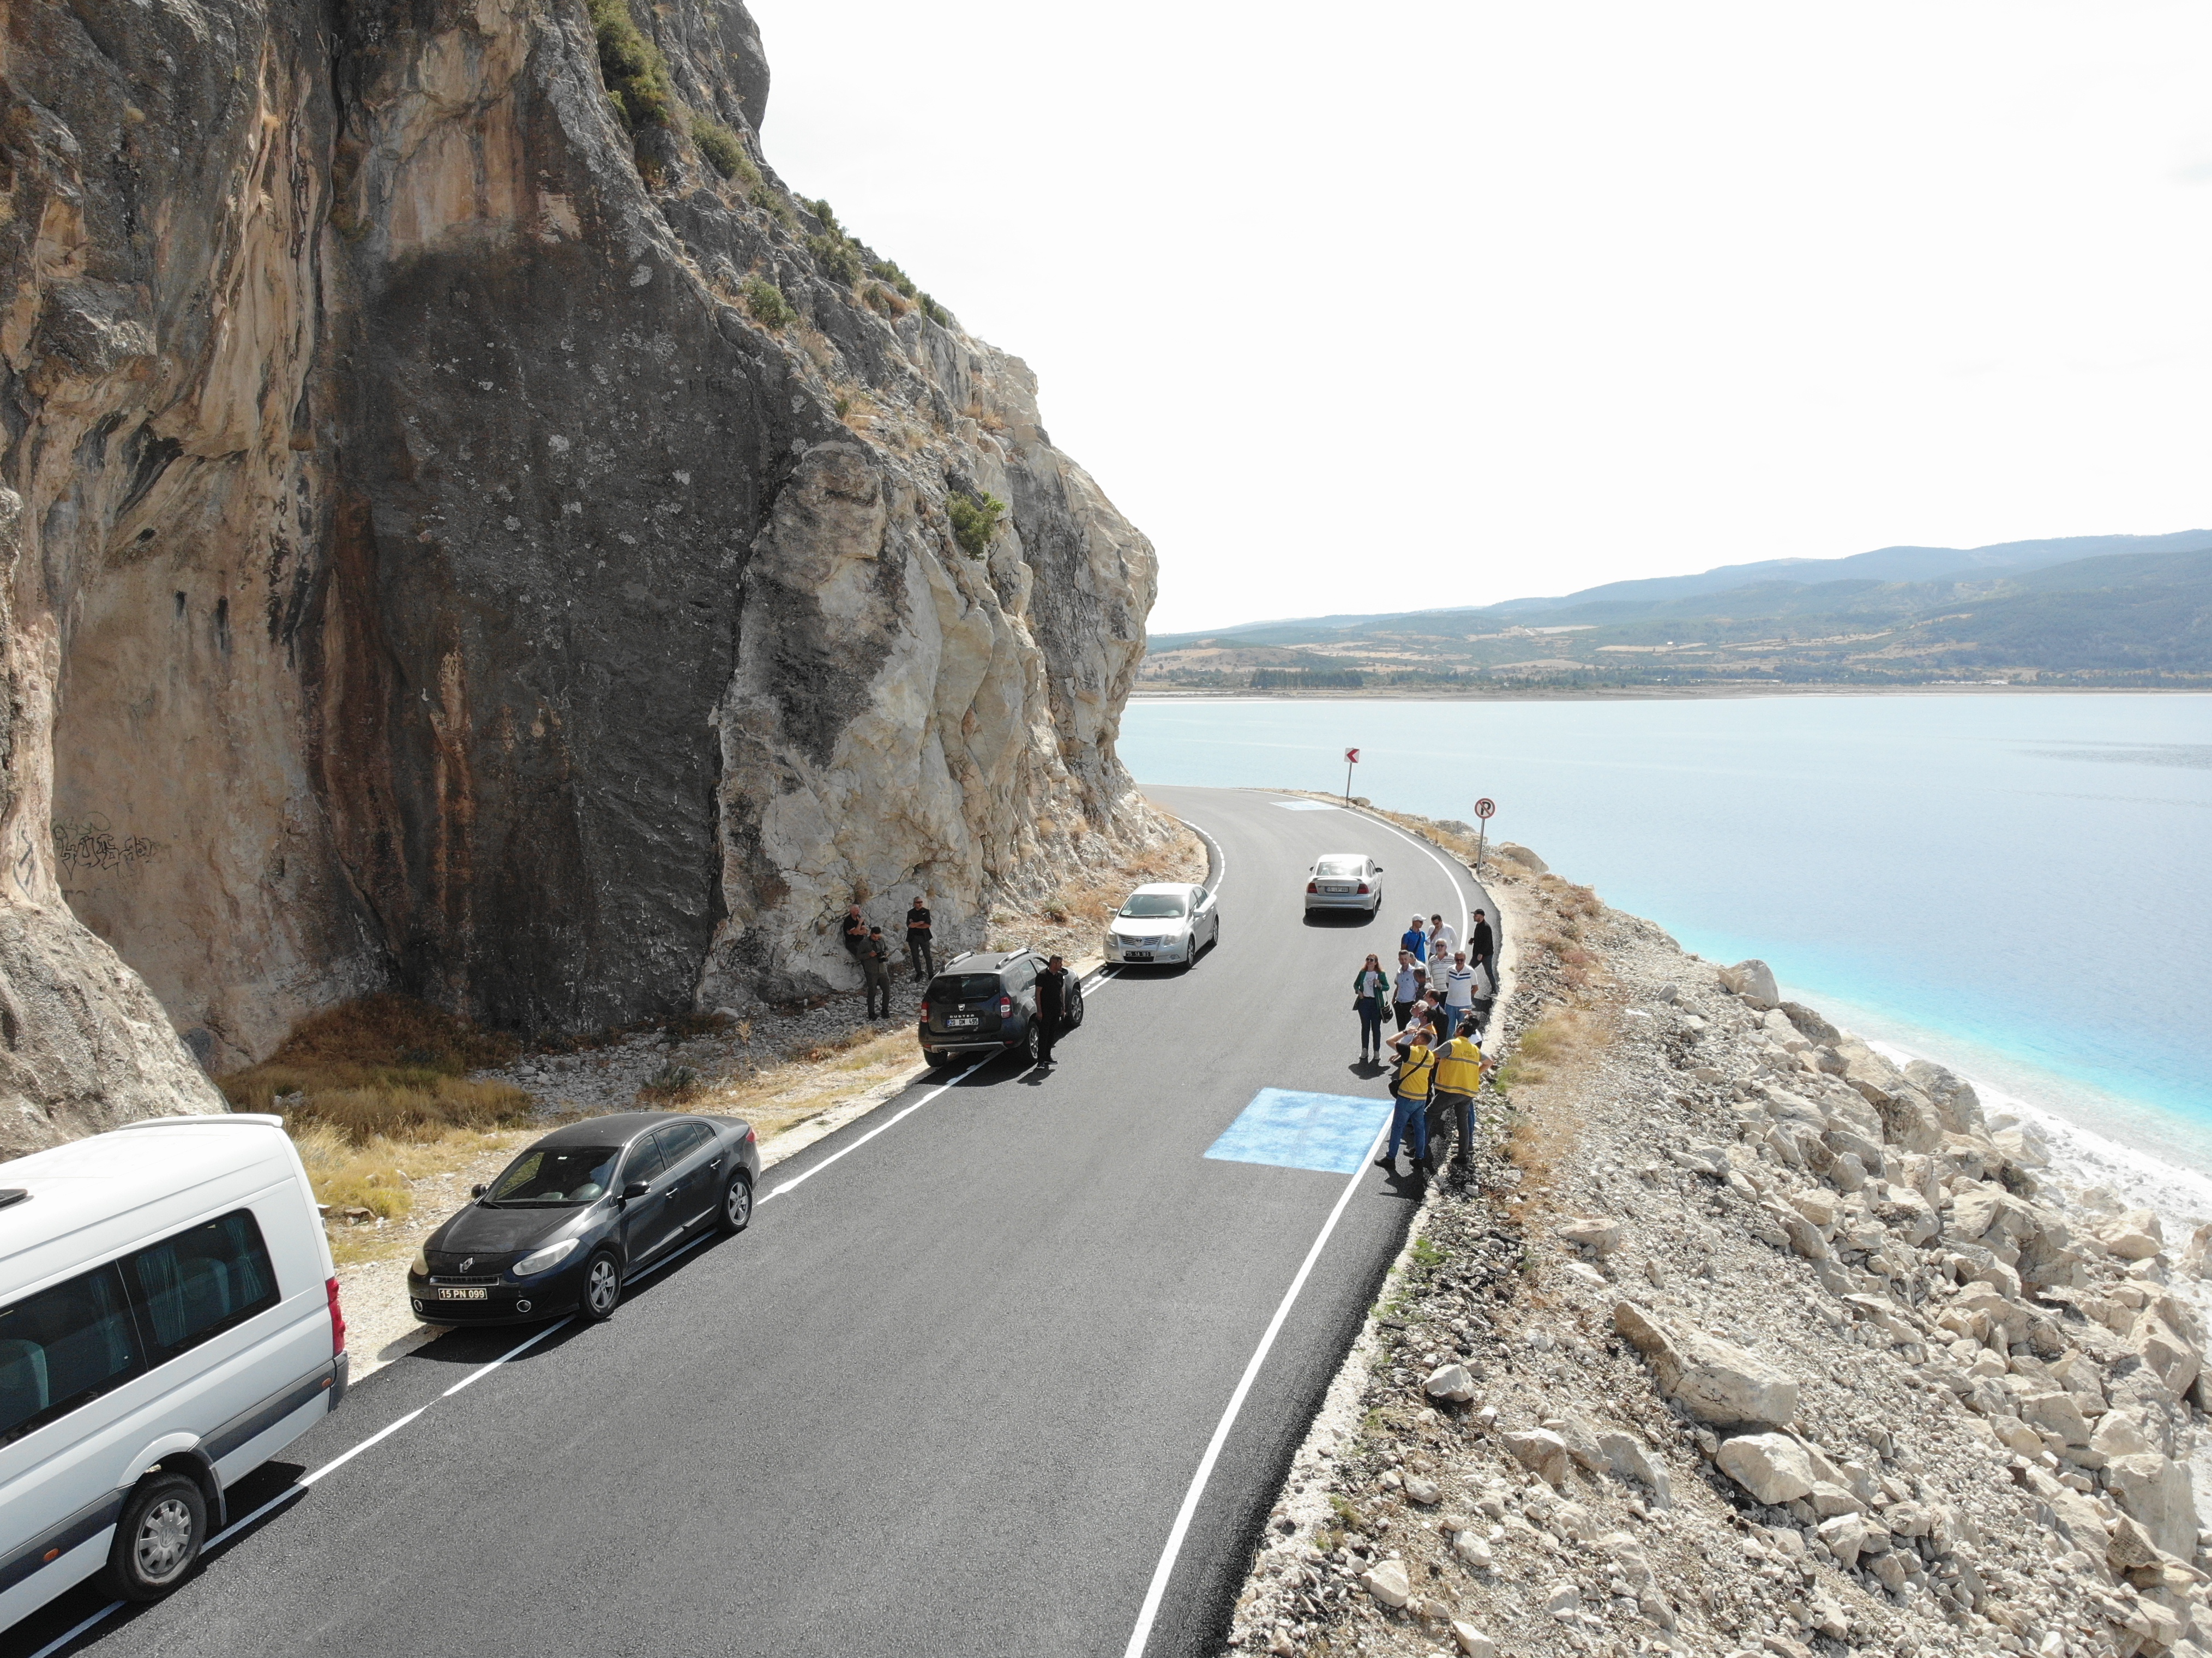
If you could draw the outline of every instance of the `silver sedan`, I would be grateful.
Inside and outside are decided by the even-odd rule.
[[[1305,888],[1304,906],[1309,915],[1316,910],[1352,908],[1376,914],[1382,905],[1382,866],[1363,854],[1324,854],[1313,864]]]
[[[1104,958],[1109,964],[1192,963],[1202,950],[1218,941],[1220,923],[1215,895],[1200,885],[1178,883],[1150,883],[1134,889],[1109,922],[1104,943]]]

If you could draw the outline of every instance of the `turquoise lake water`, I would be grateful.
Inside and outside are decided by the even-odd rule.
[[[1389,807],[1469,821],[1478,796],[1497,800],[1492,835],[1528,844],[1559,873],[1663,926],[1689,949],[1721,962],[1763,957],[1788,988],[1863,1034],[1930,1055],[2094,1131],[2185,1166],[2212,1170],[2212,695],[1962,695],[1581,701],[1162,701],[1131,703],[1123,723],[1121,757],[1141,783],[1342,789],[1345,747],[1362,750],[1352,790]]]

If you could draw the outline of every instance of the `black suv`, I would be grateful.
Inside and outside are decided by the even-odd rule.
[[[1030,1064],[1039,1058],[1039,1032],[1036,1021],[1036,979],[1047,964],[1047,957],[1036,950],[1024,948],[1006,952],[976,952],[954,959],[933,977],[924,993],[918,1032],[925,1060],[933,1065],[946,1065],[964,1055],[1018,1051]],[[1080,981],[1068,972],[1064,1029],[1080,1025],[1084,1012]]]

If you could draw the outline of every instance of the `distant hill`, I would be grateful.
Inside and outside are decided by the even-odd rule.
[[[2212,528],[2151,536],[2081,537],[2005,543],[1970,549],[1895,546],[1830,560],[1778,559],[1716,568],[1700,574],[1611,582],[1564,596],[1506,600],[1493,605],[1378,616],[1340,615],[1249,623],[1208,631],[1155,635],[1151,645],[1155,652],[1172,650],[1202,638],[1259,642],[1255,635],[1267,635],[1271,642],[1316,642],[1333,634],[1412,620],[1515,616],[1615,601],[1656,601],[1781,582],[1814,586],[1850,580],[1895,583],[1923,582],[1975,573],[2021,572],[2105,556],[2212,550]]]
[[[1969,549],[1891,548],[1837,560],[1765,561],[1682,577],[1611,583],[1563,597],[1450,610],[1279,621],[1154,638],[1143,674],[1146,683],[1256,689],[1464,684],[1796,682],[1921,683],[1962,677],[2081,683],[2212,683],[2212,530],[2161,536],[2079,537]]]

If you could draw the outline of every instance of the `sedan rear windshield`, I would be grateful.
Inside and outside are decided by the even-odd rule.
[[[1187,913],[1187,899],[1180,894],[1140,894],[1131,896],[1119,912],[1120,916],[1138,919],[1181,917]]]
[[[1355,878],[1364,873],[1364,859],[1354,858],[1323,858],[1317,865],[1316,872],[1323,877]]]
[[[600,1147],[541,1146],[528,1151],[501,1175],[488,1193],[486,1202],[502,1206],[575,1206],[595,1201],[609,1191],[620,1148]]]
[[[970,974],[942,976],[932,981],[927,994],[927,1000],[942,1003],[980,1001],[996,998],[1002,993],[1001,981],[997,975]]]

